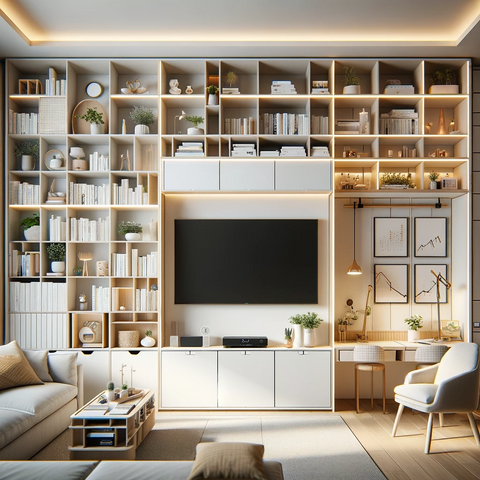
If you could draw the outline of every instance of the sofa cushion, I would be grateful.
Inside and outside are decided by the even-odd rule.
[[[0,390],[3,390],[26,385],[43,384],[42,380],[37,375],[32,367],[27,360],[24,354],[15,340],[8,344],[0,347]]]
[[[47,359],[50,374],[54,382],[63,383],[77,386],[77,353],[63,352],[58,352],[56,353],[49,353]]]
[[[244,479],[267,480],[265,469],[263,463],[264,446],[256,444],[225,442],[214,442],[210,443],[201,443],[196,446],[196,457],[193,468],[188,480],[212,479]]]
[[[403,385],[395,386],[394,393],[408,399],[425,404],[431,404],[435,399],[436,393],[439,385],[433,384],[411,384],[407,385]]]
[[[2,473],[2,478],[17,479],[42,480],[48,479],[51,480],[76,480],[85,479],[98,463],[97,461],[78,461],[74,462],[66,461],[46,462],[32,462],[0,461],[0,470]]]
[[[47,360],[48,350],[22,350],[25,356],[39,378],[44,382],[52,382],[53,380],[49,373]]]

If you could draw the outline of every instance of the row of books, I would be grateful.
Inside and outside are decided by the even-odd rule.
[[[94,152],[89,155],[89,171],[109,171],[110,169],[109,161],[109,157],[98,152]]]
[[[10,205],[39,205],[40,201],[40,186],[26,182],[14,181],[9,181],[9,201]]]
[[[132,276],[145,277],[158,277],[158,252],[152,252],[149,254],[138,256],[138,249],[132,249]]]
[[[66,96],[66,79],[58,79],[57,73],[53,67],[50,67],[48,73],[48,77],[45,81],[45,95]]]
[[[92,300],[91,298],[92,311],[103,312],[108,312],[110,309],[110,290],[108,286],[100,286],[92,285]]]
[[[112,205],[148,205],[148,193],[144,191],[143,185],[138,185],[134,188],[130,187],[129,183],[129,179],[122,179],[120,185],[116,183],[112,183]]]
[[[11,276],[40,276],[40,252],[36,251],[28,252],[22,252],[18,250],[12,250],[9,257],[10,268],[10,272]]]
[[[304,114],[280,113],[270,114],[272,113],[266,113],[260,116],[260,127],[263,134],[272,135],[308,135],[309,129],[308,115]]]
[[[352,135],[359,134],[360,128],[360,121],[353,119],[337,119],[335,122],[335,134],[339,135],[341,134]]]
[[[314,94],[329,94],[329,84],[328,80],[316,80],[312,81],[312,89],[311,93]]]
[[[306,150],[304,146],[282,146],[280,150],[260,150],[260,157],[306,157]]]
[[[56,242],[60,241],[61,242],[66,241],[66,223],[61,216],[50,215],[49,224],[49,241]]]
[[[136,311],[157,311],[158,307],[158,291],[154,290],[140,289],[136,289],[135,294],[135,307]]]
[[[10,340],[16,339],[21,348],[28,349],[64,349],[69,348],[70,327],[67,313],[26,313],[18,314],[9,314],[9,332]]]
[[[176,158],[177,157],[204,156],[204,149],[203,151],[204,146],[203,142],[183,142],[178,145],[175,154]]]
[[[66,283],[48,282],[10,282],[10,299],[9,306],[11,312],[65,312],[67,309],[66,298]]]
[[[294,84],[291,83],[291,81],[273,80],[271,86],[271,94],[297,94]]]
[[[419,134],[419,124],[418,126],[419,114],[413,109],[393,109],[388,113],[381,114],[380,119],[380,134],[393,135],[412,135]]]
[[[9,134],[38,134],[38,113],[19,113],[15,112],[11,109],[9,109],[9,122],[8,126]]]
[[[69,204],[74,205],[110,205],[110,189],[108,184],[96,185],[91,185],[84,183],[80,183],[70,182]]]
[[[253,117],[245,117],[241,118],[225,118],[224,125],[224,134],[229,135],[251,135],[256,134],[256,128],[255,121]]]
[[[255,144],[251,143],[253,144],[233,144],[232,147],[231,156],[234,157],[256,157],[256,148]]]
[[[328,123],[329,119],[329,117],[314,115],[312,113],[311,120],[311,134],[314,135],[318,134],[323,135],[328,135],[329,131]]]
[[[105,219],[99,218],[97,220],[93,220],[86,218],[70,218],[70,241],[84,242],[101,241],[109,241],[110,237],[109,233],[110,231],[110,220],[108,215]]]

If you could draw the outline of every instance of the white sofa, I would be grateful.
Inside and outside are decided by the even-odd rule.
[[[24,350],[25,357],[43,383],[9,388],[0,391],[0,460],[18,460],[29,459],[66,429],[70,423],[70,417],[83,403],[83,383],[82,366],[77,364],[77,354],[68,352],[48,353],[48,351],[30,351]],[[13,342],[0,349],[13,345]]]

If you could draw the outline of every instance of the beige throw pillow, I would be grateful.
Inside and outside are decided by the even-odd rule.
[[[240,479],[267,480],[265,469],[263,463],[264,445],[241,443],[231,443],[214,442],[210,443],[201,443],[196,446],[196,457],[193,468],[188,480],[215,479]]]
[[[47,360],[48,350],[22,350],[27,360],[30,364],[39,378],[44,382],[53,382],[52,378],[49,373]]]
[[[40,378],[38,377],[15,340],[8,344],[0,347],[0,390],[28,385],[43,384]]]

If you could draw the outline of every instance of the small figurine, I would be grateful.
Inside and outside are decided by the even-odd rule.
[[[187,86],[186,91],[185,89],[185,93],[189,95],[192,94],[193,94],[193,90],[191,86]]]
[[[87,302],[85,293],[80,293],[79,298],[79,310],[84,311],[88,309],[88,304]]]
[[[133,82],[129,81],[126,82],[126,84],[127,88],[122,88],[121,90],[123,94],[141,94],[148,93],[146,88],[145,87],[141,87],[141,83],[137,80],[139,79],[137,77]]]
[[[170,94],[174,94],[176,95],[181,94],[181,90],[179,87],[179,83],[178,79],[171,79],[169,83],[170,88],[169,92]]]
[[[433,125],[433,124],[434,123],[430,122],[425,125],[425,134],[429,134],[431,133],[430,130]]]
[[[124,154],[121,154],[121,165],[120,169],[121,171],[125,170],[129,171],[131,170],[131,166],[129,154],[129,152],[127,149],[127,157],[125,158]],[[125,164],[126,161],[126,168],[124,168]]]

